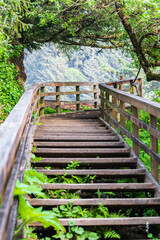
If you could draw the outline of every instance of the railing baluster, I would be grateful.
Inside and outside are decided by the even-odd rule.
[[[159,182],[159,177],[158,164],[151,156],[151,172],[155,179]],[[158,142],[157,138],[153,137],[155,136],[150,135],[150,146],[154,151],[158,153]],[[157,128],[157,118],[154,116],[150,114],[150,124],[153,128]]]
[[[56,103],[59,105],[56,105],[56,112],[59,113],[60,113],[60,90],[60,86],[56,86],[56,92],[59,93],[57,96],[56,94]]]
[[[110,109],[106,101],[105,107],[105,111],[109,114],[110,113]],[[109,100],[109,95],[107,91],[105,93],[105,97],[108,102]],[[109,119],[106,115],[105,118],[105,119],[109,124]]]
[[[97,100],[97,92],[94,92],[94,100]],[[93,90],[96,91],[97,91],[97,85],[93,85]],[[97,101],[95,101],[94,104],[94,108],[97,108]]]
[[[37,111],[37,109],[38,109],[40,104],[40,100],[38,100],[35,108],[35,111]],[[38,97],[40,93],[39,88],[37,91],[37,95],[36,93],[37,97]]]
[[[135,137],[139,139],[139,127],[135,124],[133,122],[133,134]],[[137,108],[133,106],[132,107],[132,115],[137,118],[138,118],[139,115],[138,108]],[[133,141],[133,150],[138,157],[139,155],[139,148]]]
[[[44,97],[43,95],[40,99],[40,104],[43,104],[44,106],[45,101],[44,103]],[[40,110],[40,116],[44,115],[44,107],[42,107]],[[42,95],[45,91],[45,87],[41,87],[41,93]]]
[[[117,120],[117,112],[116,111],[112,109],[112,115],[113,119]],[[112,97],[112,103],[116,105],[117,107],[117,98],[113,96]],[[115,86],[113,87],[117,89],[117,83],[116,83],[112,86]]]
[[[104,101],[101,97],[101,108],[104,109]],[[104,99],[104,91],[102,90],[100,90],[100,94]],[[104,120],[104,115],[103,111],[101,111],[101,115]]]
[[[120,116],[120,123],[125,129],[125,118],[121,113]],[[125,111],[125,102],[120,100],[120,108]]]
[[[80,104],[78,102],[76,105],[76,111],[79,111],[80,109]],[[76,94],[76,101],[80,101],[80,94]],[[76,86],[76,91],[78,91],[79,93],[80,87],[78,86]]]

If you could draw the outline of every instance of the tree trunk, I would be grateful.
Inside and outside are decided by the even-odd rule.
[[[23,60],[24,60],[24,49],[23,49],[20,54],[19,56],[15,56],[15,57],[10,59],[10,63],[13,63],[15,66],[16,70],[18,70],[18,75],[16,76],[16,80],[18,80],[20,85],[24,86],[24,84],[27,78],[27,74],[26,76]]]

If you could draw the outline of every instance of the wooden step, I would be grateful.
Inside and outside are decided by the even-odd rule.
[[[100,148],[104,147],[109,148],[109,147],[118,148],[124,147],[124,142],[37,142],[39,141],[33,143],[33,145],[37,147],[49,148],[54,147],[58,148],[63,147],[70,147],[75,148],[73,147],[87,148],[92,148],[90,147],[98,148],[96,147]]]
[[[43,158],[42,160],[35,163],[32,161],[31,160],[32,165],[37,166],[48,166],[61,167],[59,166],[63,167],[67,166],[72,160],[72,162],[76,161],[80,162],[80,166],[89,166],[102,168],[107,167],[130,167],[135,168],[137,164],[137,160],[135,158],[131,157],[116,158],[110,157],[112,158]]]
[[[66,132],[71,132],[82,133],[80,132],[88,133],[92,132],[96,133],[111,132],[111,130],[109,130],[103,127],[96,127],[98,128],[94,127],[80,128],[78,128],[73,126],[67,127],[60,127],[58,128],[53,126],[51,127],[41,125],[37,127],[36,132],[40,131],[44,131],[48,132],[49,131],[62,132],[62,133],[64,132],[68,133]]]
[[[73,131],[64,132],[51,130],[49,131],[39,130],[35,132],[35,136],[40,135],[40,136],[45,134],[46,135],[51,135],[51,134],[55,136],[62,136],[60,135],[67,136],[114,136],[114,134],[109,131],[99,132],[74,132],[76,131],[72,132]]]
[[[37,169],[38,172],[41,172],[49,176],[62,175],[66,174],[68,176],[74,175],[79,176],[91,175],[90,176],[96,175],[96,177],[101,176],[99,177],[116,178],[122,177],[131,178],[142,178],[144,179],[146,172],[146,170],[144,169],[128,169],[118,170],[120,169],[108,170],[101,169],[95,170],[96,169],[90,170],[84,170],[80,169],[76,170],[51,170],[41,169]]]
[[[73,218],[59,219],[59,222],[64,226],[70,226],[70,222],[74,222],[74,226],[132,226],[132,225],[134,226],[145,225],[145,227],[147,222],[150,225],[159,225],[160,223],[160,217],[127,217],[125,218]],[[35,227],[42,226],[42,224],[38,222],[36,222],[31,224],[30,225],[30,226]]]
[[[104,198],[100,198],[80,199],[29,199],[30,204],[35,207],[42,206],[55,206],[66,205],[69,203],[70,203],[74,206],[79,206],[77,205],[84,206],[98,206],[100,202],[101,203],[105,206],[112,207],[129,207],[127,208],[134,207],[148,207],[155,206],[155,207],[160,205],[160,197],[156,198],[131,198],[133,199],[125,198],[120,199],[122,198],[115,199],[109,198],[110,199]]]
[[[114,134],[110,132],[102,133],[103,134],[99,133],[91,133],[93,132],[87,133],[73,133],[75,132],[67,133],[62,132],[64,133],[62,133],[50,131],[49,132],[39,131],[41,132],[36,132],[35,135],[35,137],[39,136],[43,136],[45,133],[45,136],[65,136],[70,137],[74,136],[74,137],[78,136],[78,137],[80,136],[82,137],[85,136],[83,137],[92,136],[98,137],[103,136],[114,136]]]
[[[58,190],[62,189],[65,190],[79,190],[94,191],[98,189],[101,190],[111,191],[124,192],[140,192],[138,191],[147,192],[155,192],[156,188],[156,185],[152,183],[102,183],[80,184],[72,184],[54,183],[55,184],[49,183],[45,183],[47,184],[43,184],[42,187],[43,189]]]
[[[34,141],[66,141],[64,142],[69,141],[93,141],[91,142],[96,141],[117,141],[119,140],[117,136],[77,136],[79,135],[75,136],[67,136],[63,135],[59,136],[49,135],[35,135],[34,137]]]
[[[78,157],[97,157],[95,156],[104,157],[115,157],[117,156],[126,157],[124,156],[129,157],[130,155],[130,151],[129,149],[121,148],[96,148],[98,149],[92,148],[37,148],[35,152],[33,153],[38,157]]]
[[[38,207],[40,206],[47,207],[51,207],[63,205],[66,205],[71,202],[72,206],[78,206],[78,205],[86,207],[89,206],[99,206],[99,203],[102,203],[103,205],[108,207],[119,208],[123,207],[127,208],[138,207],[138,208],[143,207],[158,207],[160,204],[160,198],[130,198],[132,199],[126,198],[122,198],[114,199],[110,198],[108,199],[104,198],[100,198],[72,199],[39,199],[35,198],[33,199],[29,199],[30,204],[34,207]]]
[[[116,156],[114,155],[123,156],[129,156],[130,154],[130,149],[126,148],[37,148],[35,152],[34,152],[36,156],[40,156],[42,157],[49,156],[54,157],[52,156],[62,155],[60,156],[70,155],[79,156],[84,155],[84,156],[88,155],[100,156],[107,155]]]
[[[45,123],[41,122],[41,121],[39,122],[43,124],[40,124],[46,126],[51,127],[49,126],[53,127],[52,126],[59,128],[57,127],[70,127],[74,126],[78,128],[81,127],[86,127],[84,128],[89,127],[102,127],[105,126],[101,123],[96,122],[98,123],[87,123],[81,122],[83,123],[73,122],[71,123],[67,122],[69,123],[63,122],[57,122],[57,124],[53,122],[47,122]]]

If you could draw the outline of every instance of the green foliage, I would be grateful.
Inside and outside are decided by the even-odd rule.
[[[46,198],[46,194],[42,192],[43,189],[39,186],[34,184],[30,185],[24,183],[20,183],[20,182],[17,178],[17,180],[14,191],[14,196],[19,196],[23,194],[33,194],[36,196],[34,197],[42,198]]]
[[[79,162],[75,160],[76,161],[69,161],[71,162],[67,165],[66,169],[69,170],[75,170],[78,166],[79,168],[80,163],[81,162]]]
[[[20,2],[15,0],[11,1],[6,0],[2,0],[0,4],[0,9],[1,13],[0,18],[0,121],[2,122],[13,108],[18,101],[22,94],[24,89],[16,79],[18,72],[15,68],[14,64],[11,63],[11,58],[19,57],[22,50],[23,46],[18,42],[18,37],[21,37],[20,31],[28,29],[29,25],[25,24],[22,20],[23,15],[27,12],[28,4],[29,3],[24,0]],[[15,42],[14,41],[15,37],[17,38]]]
[[[9,63],[9,60],[11,56],[15,56],[17,53],[15,55],[15,48],[14,50],[12,46],[9,42],[7,45],[2,45],[4,44],[0,43],[0,107],[1,105],[0,114],[0,121],[5,119],[6,117],[13,108],[20,98],[24,90],[24,89],[17,80],[15,80],[17,73],[17,72],[14,65]],[[0,32],[0,42],[3,41],[3,35],[2,37]],[[20,49],[17,45],[17,50],[18,54],[20,53]]]
[[[31,161],[32,159],[34,163],[38,162],[42,160],[42,157],[36,157],[36,155],[32,153],[31,157]]]
[[[54,229],[58,232],[60,231],[58,230],[65,231],[64,227],[60,224],[58,220],[55,216],[53,212],[49,211],[44,211],[43,212],[42,207],[37,208],[33,208],[29,203],[24,196],[19,196],[19,201],[18,212],[20,217],[22,221],[22,224],[19,225],[15,231],[15,235],[14,238],[15,240],[17,236],[23,227],[27,224],[33,223],[38,221],[39,222],[41,223],[44,228],[46,228],[50,226],[54,227]]]
[[[53,237],[56,239],[66,240],[70,239],[83,240],[87,239],[90,240],[94,240],[101,239],[102,236],[104,236],[104,239],[120,239],[119,233],[118,235],[114,230],[113,230],[106,227],[99,227],[99,229],[94,228],[94,229],[91,230],[89,227],[88,230],[87,230],[82,227],[75,226],[71,226],[73,227],[70,227],[68,232],[66,235],[64,232],[60,231],[59,234],[54,235]]]
[[[56,114],[56,109],[53,109],[49,107],[48,107],[44,109],[44,114]],[[60,113],[72,112],[70,111],[73,111],[67,108],[60,108]]]

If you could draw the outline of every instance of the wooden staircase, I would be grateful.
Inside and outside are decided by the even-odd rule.
[[[98,206],[100,202],[109,209],[113,211],[121,209],[143,209],[147,207],[151,207],[158,211],[160,204],[160,193],[159,186],[142,163],[131,150],[120,135],[93,111],[89,116],[83,113],[69,113],[64,115],[50,116],[42,116],[40,122],[44,124],[37,126],[35,133],[33,145],[36,146],[35,156],[44,158],[36,163],[31,162],[32,166],[36,168],[37,171],[42,172],[48,176],[53,177],[56,175],[67,175],[84,176],[88,175],[92,176],[97,175],[90,183],[78,184],[48,183],[43,185],[43,190],[68,190],[74,192],[79,191],[81,199],[30,199],[31,205],[35,207],[41,206],[45,209],[52,209],[53,206],[65,205],[70,202],[75,206],[79,205],[83,207],[89,207]],[[149,224],[150,225],[160,225],[160,217],[144,217],[143,214],[137,217],[134,213],[132,217],[108,218],[90,218],[58,219],[63,226],[68,226],[70,221],[74,221],[76,226],[136,226]],[[74,170],[68,170],[64,168],[71,162],[78,161],[80,165]],[[41,223],[35,223],[31,225],[35,227],[40,227]],[[101,197],[97,198],[97,190],[101,192]],[[111,197],[113,192],[116,197]],[[46,169],[49,165],[50,169]],[[125,182],[121,181],[127,179]]]

